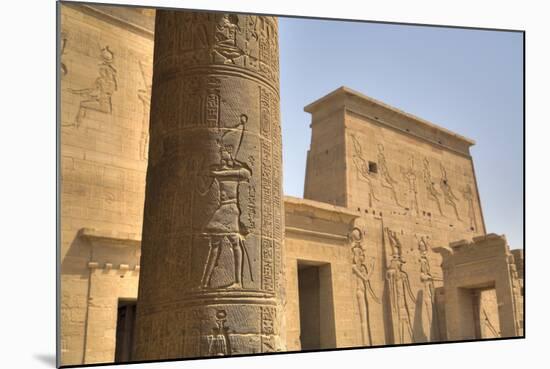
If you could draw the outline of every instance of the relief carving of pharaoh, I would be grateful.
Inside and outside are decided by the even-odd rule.
[[[220,153],[220,163],[211,166],[209,171],[205,176],[210,178],[210,184],[200,192],[204,195],[209,192],[215,182],[218,193],[216,209],[203,228],[202,235],[208,239],[209,250],[201,281],[201,288],[209,288],[213,271],[219,266],[218,261],[222,247],[230,247],[232,251],[234,268],[234,279],[232,283],[223,287],[231,289],[242,289],[243,265],[243,258],[246,258],[249,271],[252,278],[250,261],[245,242],[248,231],[241,221],[241,212],[238,195],[241,183],[248,182],[251,177],[252,173],[247,164],[237,160],[236,157],[241,145],[248,117],[243,114],[240,118],[239,130],[226,130],[221,136],[218,142]]]

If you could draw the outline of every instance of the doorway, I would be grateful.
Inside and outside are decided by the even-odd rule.
[[[334,317],[334,305],[333,301],[331,268],[330,264],[326,263],[322,264],[300,260],[298,263],[298,281],[299,303],[300,325],[300,341],[302,350],[310,350],[332,348],[336,348],[336,341]]]
[[[136,311],[136,300],[124,300],[120,299],[118,303],[118,308],[116,332],[115,362],[126,362],[131,361],[132,357],[134,332]]]

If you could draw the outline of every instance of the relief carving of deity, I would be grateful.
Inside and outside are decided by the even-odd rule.
[[[389,287],[392,316],[392,323],[394,326],[394,337],[395,343],[401,344],[414,342],[411,314],[412,316],[416,299],[412,291],[408,275],[402,268],[406,262],[403,259],[401,253],[402,248],[401,243],[397,236],[396,232],[387,229],[388,238],[392,249],[392,258],[386,272],[386,279]]]
[[[92,110],[108,114],[112,114],[112,96],[118,88],[117,81],[117,71],[113,65],[114,58],[114,54],[107,45],[105,48],[102,48],[100,53],[101,61],[98,68],[99,75],[96,79],[93,87],[77,90],[69,89],[73,93],[84,97],[80,102],[78,112],[76,116],[74,126],[78,128],[86,116],[87,111]]]
[[[224,58],[224,64],[235,64],[235,59],[244,55],[244,51],[237,45],[237,35],[241,30],[238,16],[234,14],[223,14],[216,27],[214,52]]]
[[[470,220],[470,228],[473,232],[477,229],[477,225],[474,204],[474,194],[472,188],[470,184],[466,184],[462,191],[463,198],[465,199],[468,205],[468,216]]]
[[[429,200],[435,202],[438,209],[440,215],[444,216],[442,209],[439,197],[442,194],[436,189],[435,184],[432,179],[431,171],[429,161],[425,157],[423,162],[424,166],[423,177],[427,192],[427,196]]]
[[[374,292],[370,281],[372,273],[374,269],[374,260],[373,258],[367,267],[366,263],[366,254],[363,242],[363,237],[362,233],[358,228],[354,228],[350,234],[349,238],[351,243],[351,249],[353,257],[352,262],[353,282],[358,305],[361,325],[362,341],[363,345],[372,345],[373,343],[370,324],[371,320],[372,301],[380,304],[380,301]]]
[[[435,298],[435,281],[442,281],[441,278],[433,276],[430,269],[430,265],[428,257],[428,253],[429,247],[424,237],[421,237],[418,243],[418,249],[420,253],[420,280],[423,286],[423,297],[425,309],[430,328],[430,331],[437,333],[439,329],[437,308]],[[435,329],[431,329],[432,325]]]
[[[382,187],[388,188],[390,190],[391,196],[397,206],[404,207],[400,203],[397,195],[396,186],[399,183],[392,176],[389,170],[384,152],[384,147],[382,144],[378,144],[378,154],[377,156],[378,160],[378,164],[381,176],[381,183]]]
[[[358,173],[359,179],[367,183],[368,189],[369,207],[372,207],[374,200],[379,201],[375,194],[373,186],[367,161],[363,158],[362,148],[358,140],[355,135],[351,135],[354,150],[353,153],[352,159]]]
[[[416,175],[414,169],[414,158],[412,155],[409,160],[409,167],[406,169],[402,169],[402,173],[403,177],[406,181],[408,186],[408,195],[409,209],[414,210],[417,216],[419,215],[418,197],[418,193],[416,181]]]

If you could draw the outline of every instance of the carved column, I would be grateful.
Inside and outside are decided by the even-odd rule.
[[[149,163],[147,173],[139,293],[138,300],[134,359],[140,360],[244,354],[284,350],[283,214],[281,179],[281,131],[279,117],[278,27],[276,18],[244,15],[159,10],[156,17],[155,46],[150,125]]]

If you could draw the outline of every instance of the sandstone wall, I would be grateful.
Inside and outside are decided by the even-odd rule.
[[[114,357],[114,344],[118,298],[135,297],[137,290],[137,275],[136,266],[139,262],[139,248],[133,240],[140,239],[145,185],[146,152],[153,44],[152,34],[107,16],[118,8],[60,5],[61,36],[60,40],[61,156],[61,197],[61,364],[73,364],[112,361]],[[141,10],[141,18],[152,17],[153,13]]]
[[[441,252],[450,242],[485,234],[468,140],[389,107],[342,90],[323,102],[305,108],[312,112],[312,142],[308,157],[304,197],[310,200],[285,198],[286,288],[286,338],[288,350],[300,350],[299,267],[318,267],[319,310],[311,313],[319,315],[320,348],[359,346],[443,340],[448,338],[444,305],[454,303],[444,294]],[[153,10],[62,5],[60,54],[61,140],[61,360],[63,365],[114,361],[118,300],[136,300],[137,294],[148,138],[148,126],[153,47],[152,26]],[[480,292],[480,306],[484,307],[493,327],[499,325],[494,289]],[[523,256],[514,252],[519,277],[513,286],[517,312],[523,305]],[[491,337],[491,330],[484,325],[482,337]],[[523,319],[518,313],[516,325],[522,329]]]
[[[473,141],[349,89],[342,87],[304,108],[312,114],[312,138],[308,158],[304,196],[309,199],[333,203],[355,211],[360,218],[356,223],[365,234],[367,258],[376,261],[371,281],[374,291],[382,296],[382,314],[376,319],[370,319],[373,325],[377,319],[384,321],[384,334],[378,333],[374,339],[389,343],[437,341],[445,338],[441,256],[438,252],[451,242],[484,234],[485,230],[472,160],[469,149]],[[394,282],[388,281],[398,263],[405,274],[410,292],[393,290]],[[400,246],[397,252],[393,247],[388,234],[393,234]],[[360,307],[356,304],[356,320],[360,318]],[[399,314],[397,304],[406,305]],[[399,299],[392,299],[392,294],[400,294]],[[406,329],[405,338],[401,332]]]

